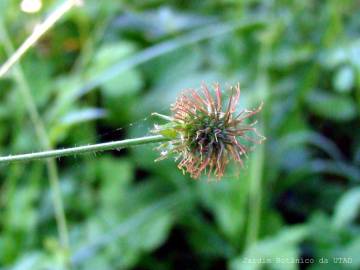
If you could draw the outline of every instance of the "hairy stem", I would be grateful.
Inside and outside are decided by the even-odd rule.
[[[63,149],[45,151],[34,153],[23,154],[4,157],[0,157],[0,163],[6,163],[20,161],[28,161],[41,159],[54,158],[58,158],[71,155],[75,155],[87,153],[92,152],[96,152],[117,149],[144,144],[168,141],[169,139],[161,135],[152,135],[154,136],[149,136],[137,138],[116,141],[96,144],[91,145],[87,145],[69,148]]]

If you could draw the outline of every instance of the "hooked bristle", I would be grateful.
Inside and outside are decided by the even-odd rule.
[[[251,149],[248,144],[261,144],[265,138],[257,132],[254,127],[256,121],[247,125],[244,121],[261,111],[263,103],[256,110],[242,110],[239,114],[235,115],[240,96],[240,86],[238,83],[235,87],[231,87],[232,92],[227,101],[223,99],[221,89],[219,84],[215,84],[213,90],[214,94],[211,93],[207,86],[203,83],[201,92],[196,91],[191,89],[183,91],[171,107],[172,115],[173,129],[177,135],[170,143],[166,144],[167,150],[167,154],[174,154],[180,160],[178,168],[189,173],[192,178],[199,178],[201,174],[206,173],[209,177],[212,175],[219,179],[224,175],[227,164],[232,160],[243,166],[243,158]],[[162,130],[159,127],[155,130]]]

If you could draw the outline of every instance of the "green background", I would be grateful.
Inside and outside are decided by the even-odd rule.
[[[43,161],[0,165],[0,269],[70,269],[66,262],[70,260],[74,269],[290,269],[360,269],[360,228],[359,224],[360,182],[360,2],[353,0],[302,1],[278,0],[168,1],[158,0],[144,1],[86,0],[83,6],[73,9],[42,38],[0,82],[0,155],[38,151],[45,148],[37,136],[28,107],[36,104],[52,148],[59,148],[147,135],[158,120],[151,117],[151,112],[169,114],[170,105],[183,88],[200,88],[201,82],[219,82],[225,90],[237,82],[241,83],[242,93],[240,107],[255,108],[262,100],[266,104],[259,118],[258,128],[268,139],[251,154],[239,174],[230,172],[219,182],[209,181],[206,177],[196,181],[181,173],[172,159],[154,163],[158,153],[154,149],[155,145],[134,147],[117,151],[63,158],[56,161],[70,241],[70,250],[63,249],[59,241],[52,196],[54,190]],[[0,63],[4,62],[31,32],[35,26],[63,1],[43,1],[43,9],[35,14],[24,14],[19,7],[20,1],[2,0],[0,4]],[[303,264],[282,261],[313,259],[315,263]],[[272,263],[254,263],[261,259]],[[24,95],[28,89],[33,97]],[[343,258],[340,264],[333,258]]]

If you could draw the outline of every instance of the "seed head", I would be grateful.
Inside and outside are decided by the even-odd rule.
[[[215,84],[211,93],[207,86],[203,83],[201,92],[191,89],[183,91],[171,107],[172,115],[168,124],[159,126],[155,125],[155,133],[159,133],[172,138],[170,142],[160,145],[161,156],[159,159],[165,158],[170,154],[175,155],[176,160],[179,160],[178,167],[184,172],[188,172],[192,178],[198,178],[203,173],[209,176],[214,175],[219,180],[224,174],[227,165],[232,159],[243,167],[243,158],[251,149],[251,145],[262,143],[265,138],[257,132],[254,126],[257,121],[246,124],[246,120],[261,111],[263,103],[257,108],[253,110],[246,110],[236,113],[236,109],[240,96],[240,85],[231,88],[231,96],[224,101],[219,84]]]

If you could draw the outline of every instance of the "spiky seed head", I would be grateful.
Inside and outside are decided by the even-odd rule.
[[[171,107],[172,115],[171,120],[167,125],[155,126],[154,132],[159,133],[172,138],[170,142],[160,145],[161,156],[159,159],[166,158],[170,154],[175,155],[176,160],[179,160],[178,167],[184,172],[188,172],[192,178],[198,178],[203,173],[209,176],[213,175],[220,180],[224,173],[227,165],[232,159],[241,166],[243,166],[243,158],[252,148],[252,144],[259,144],[263,142],[265,138],[257,132],[254,126],[257,121],[245,123],[254,115],[261,111],[263,104],[262,102],[257,109],[251,110],[243,110],[237,113],[237,107],[240,96],[240,85],[231,88],[231,94],[229,98],[225,100],[222,95],[222,91],[219,84],[215,84],[211,92],[206,84],[202,84],[201,91],[197,91],[190,89],[183,91]]]

